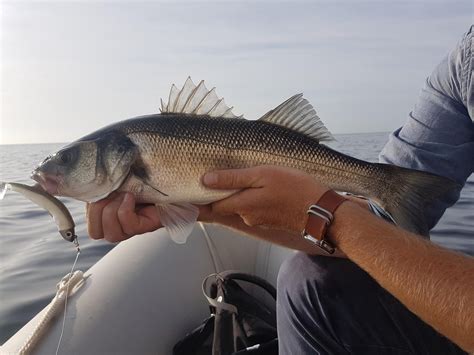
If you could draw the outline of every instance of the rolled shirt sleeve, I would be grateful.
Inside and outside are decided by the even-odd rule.
[[[473,25],[455,49],[448,54],[427,79],[413,110],[409,115],[406,123],[390,135],[389,139],[379,156],[380,162],[429,172],[446,177],[457,182],[460,187],[436,200],[425,211],[425,217],[430,228],[434,227],[446,209],[457,201],[462,187],[474,169],[474,85],[472,72],[474,67],[474,27]]]

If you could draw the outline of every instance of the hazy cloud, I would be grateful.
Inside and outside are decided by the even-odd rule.
[[[209,86],[216,86],[220,95],[248,118],[256,118],[293,94],[302,91],[314,105],[329,129],[336,133],[391,130],[402,124],[413,104],[426,76],[468,28],[472,20],[472,5],[470,1],[358,1],[289,2],[179,2],[65,1],[48,3],[31,1],[2,3],[1,16],[2,43],[1,84],[1,143],[69,141],[114,121],[158,110],[159,97],[166,97],[171,83],[181,84],[189,74],[197,81],[204,78]]]

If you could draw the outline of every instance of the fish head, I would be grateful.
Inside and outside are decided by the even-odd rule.
[[[93,202],[104,198],[122,185],[138,155],[137,147],[127,136],[118,134],[109,134],[96,139],[79,141],[72,143],[46,158],[32,173],[31,177],[41,185],[50,194],[69,197],[88,202]]]

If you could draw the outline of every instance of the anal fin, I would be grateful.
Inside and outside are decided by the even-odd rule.
[[[178,244],[184,244],[191,233],[197,220],[199,213],[199,208],[189,203],[180,203],[178,204],[164,204],[156,205],[160,218],[161,222],[166,229],[173,241]]]

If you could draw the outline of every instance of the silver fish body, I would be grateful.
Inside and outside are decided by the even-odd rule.
[[[221,115],[215,115],[212,111],[222,102],[218,100],[210,111],[198,112],[205,104],[210,91],[202,91],[203,98],[200,103],[192,103],[201,88],[201,82],[197,87],[187,82],[183,89],[173,96],[173,89],[168,103],[161,114],[153,114],[119,122],[103,128],[72,143],[44,161],[35,171],[33,175],[49,192],[88,201],[96,201],[116,190],[133,192],[139,202],[157,204],[165,224],[178,241],[182,241],[197,216],[197,211],[189,204],[204,204],[224,198],[235,191],[219,191],[206,188],[200,181],[205,173],[216,169],[241,168],[263,165],[275,165],[295,168],[310,174],[319,181],[333,189],[364,196],[373,199],[389,212],[402,227],[421,234],[429,233],[423,215],[423,208],[437,197],[454,187],[454,183],[444,178],[430,174],[387,165],[370,163],[350,157],[321,144],[332,136],[320,121],[311,105],[300,95],[296,95],[265,115],[261,119],[253,121],[235,117],[226,106],[221,109]]]
[[[83,139],[88,140],[99,139],[106,132],[120,132],[130,140],[136,148],[138,158],[131,167],[131,173],[119,190],[134,191],[141,202],[158,203],[177,203],[181,202],[208,203],[228,196],[232,192],[221,192],[204,187],[200,181],[203,174],[214,169],[243,168],[266,164],[291,167],[307,172],[323,183],[334,189],[376,198],[388,188],[386,183],[388,175],[381,165],[368,163],[337,152],[311,138],[275,124],[263,121],[254,121],[230,118],[196,117],[180,115],[157,114],[124,121],[108,127]],[[154,189],[150,190],[142,185],[148,185]]]

